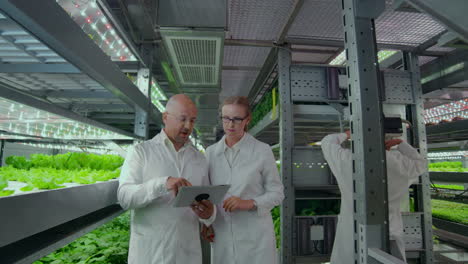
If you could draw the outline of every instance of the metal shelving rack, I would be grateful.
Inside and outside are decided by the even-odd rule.
[[[338,102],[346,104],[346,99],[330,100],[327,96],[327,91],[329,87],[326,76],[327,67],[295,65],[290,63],[290,53],[285,49],[279,49],[278,54],[278,65],[280,104],[279,110],[280,115],[272,118],[271,111],[265,118],[249,131],[261,140],[273,145],[280,143],[281,171],[286,196],[282,210],[282,263],[302,263],[306,261],[319,261],[329,259],[330,250],[323,254],[304,254],[304,247],[299,240],[305,234],[309,234],[309,230],[299,230],[298,222],[321,218],[319,217],[297,217],[295,209],[296,201],[303,200],[309,200],[339,199],[339,191],[332,175],[326,167],[320,148],[306,145],[309,143],[319,141],[327,134],[340,132],[344,126],[348,126],[336,104]],[[415,103],[411,88],[412,76],[409,72],[401,71],[382,71],[385,76],[386,103],[403,105]],[[413,246],[411,255],[419,255],[422,248],[422,233],[419,233],[419,238],[413,236],[411,242]],[[414,223],[419,223],[419,231],[423,228],[420,221],[423,213],[415,213],[404,216],[408,225],[414,226]],[[326,242],[333,240],[333,236],[320,236],[316,239]],[[333,228],[326,227],[328,234],[334,234]],[[339,87],[347,87],[347,82],[339,83]],[[323,226],[328,224],[321,223],[313,225]],[[330,216],[322,216],[327,219],[334,218]],[[330,222],[332,226],[337,223]],[[317,83],[319,88],[314,88]],[[328,130],[322,131],[327,126]]]
[[[121,67],[126,68],[125,64],[114,62],[96,45],[55,1],[3,1],[0,5],[0,21],[2,48],[13,44],[20,59],[3,52],[2,62],[10,62],[0,66],[0,96],[17,103],[31,107],[42,113],[48,113],[125,136],[125,144],[148,137],[148,129],[150,121],[160,128],[160,113],[148,98],[151,90],[150,76],[149,72],[138,73],[138,87],[123,73]],[[106,182],[47,191],[29,193],[0,198],[0,206],[4,215],[0,220],[0,263],[30,263],[65,245],[124,212],[117,202],[117,179]],[[113,113],[114,119],[123,118],[122,111],[135,121],[135,127],[128,121],[129,126],[122,128],[88,116],[83,111],[84,106]],[[41,143],[60,143],[65,144],[72,141],[61,138],[36,137],[31,137]],[[67,109],[69,103],[75,109]],[[87,103],[78,103],[85,99]]]

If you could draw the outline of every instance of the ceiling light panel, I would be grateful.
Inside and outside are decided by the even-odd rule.
[[[224,31],[213,31],[207,32],[201,31],[167,30],[161,29],[161,34],[179,81],[182,86],[206,86],[210,87],[219,85],[220,81],[220,69],[222,57],[222,52],[224,37]]]

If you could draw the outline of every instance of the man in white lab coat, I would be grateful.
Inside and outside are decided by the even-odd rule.
[[[427,160],[423,157],[412,147],[404,141],[400,139],[392,139],[385,141],[386,152],[388,187],[389,215],[390,228],[391,252],[394,256],[406,261],[402,218],[400,210],[400,204],[402,199],[408,199],[407,195],[409,186],[417,181],[419,176],[427,171]],[[338,182],[341,194],[341,207],[331,259],[331,264],[354,263],[354,240],[353,209],[352,168],[351,153],[350,149],[342,147],[342,143],[351,137],[348,130],[347,133],[333,134],[327,136],[322,140],[321,145],[324,156]]]
[[[202,264],[201,247],[199,237],[199,221],[209,226],[215,219],[216,212],[214,206],[208,201],[203,201],[189,208],[174,208],[172,204],[179,187],[195,185],[209,185],[207,162],[203,154],[196,150],[190,142],[189,137],[192,131],[197,115],[196,105],[185,95],[180,94],[171,97],[166,106],[166,110],[163,114],[164,129],[152,139],[137,145],[128,153],[119,179],[118,200],[124,209],[132,209],[130,244],[128,262],[132,264]]]

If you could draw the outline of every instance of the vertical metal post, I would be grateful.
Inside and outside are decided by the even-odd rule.
[[[404,53],[404,58],[405,68],[411,72],[411,82],[413,91],[413,95],[415,100],[415,104],[411,106],[411,110],[413,125],[413,143],[415,147],[419,149],[420,154],[427,158],[427,150],[426,129],[424,121],[424,113],[422,93],[422,88],[420,80],[420,69],[417,55],[408,53]],[[424,213],[422,220],[423,240],[424,251],[421,257],[422,263],[430,264],[434,262],[433,249],[433,240],[431,203],[430,182],[429,173],[425,173],[420,177],[419,182],[421,185],[417,187],[418,189],[415,202],[416,208]]]
[[[149,138],[148,137],[148,115],[146,111],[136,106],[135,109],[135,116],[134,131],[135,135],[141,136],[145,139]]]
[[[146,140],[148,137],[148,123],[149,119],[148,112],[141,108],[137,106],[135,108],[135,116],[134,133],[139,136],[144,137]],[[151,71],[147,68],[142,68],[138,70],[137,79],[137,87],[141,90],[143,94],[147,95],[149,100],[149,104],[151,104],[151,95],[150,97],[151,91]],[[149,106],[147,109],[151,109]]]
[[[281,209],[281,263],[286,264],[293,263],[293,222],[295,210],[295,195],[292,183],[292,152],[294,145],[294,137],[293,108],[291,94],[290,72],[291,56],[290,51],[280,48],[278,52],[279,91],[280,105],[280,146],[281,168],[281,173],[285,197]]]
[[[0,152],[0,167],[4,166],[3,165],[3,159],[4,151],[5,143],[5,139],[1,139]]]
[[[374,20],[385,8],[385,1],[355,0],[342,0],[343,20],[345,35],[345,51],[347,60],[348,90],[349,97],[351,138],[354,201],[355,263],[377,263],[374,259],[368,256],[368,248],[378,248],[388,252],[389,250],[387,184],[385,154],[384,141],[382,128],[383,126],[380,82],[378,76],[379,72],[375,39],[375,31]]]

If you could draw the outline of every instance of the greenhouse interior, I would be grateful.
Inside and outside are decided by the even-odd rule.
[[[186,94],[199,110],[189,142],[200,154],[223,137],[222,105],[225,99],[234,96],[247,96],[252,111],[247,133],[271,147],[284,191],[284,200],[270,211],[274,230],[277,264],[331,263],[341,205],[341,188],[322,150],[322,139],[328,135],[350,131],[351,137],[354,214],[353,259],[340,259],[338,263],[468,263],[468,15],[468,1],[463,0],[71,0],[2,0],[0,6],[0,263],[60,264],[65,263],[129,263],[132,211],[122,209],[117,196],[123,163],[133,147],[163,132],[166,104],[173,95]],[[400,119],[401,137],[427,160],[428,167],[404,192],[401,208],[405,260],[394,257],[389,248],[391,237],[388,228],[387,184],[384,139],[387,117]],[[213,264],[210,242],[199,239],[202,264]],[[184,262],[168,260],[157,264],[180,264]],[[234,259],[223,262],[242,264]]]

